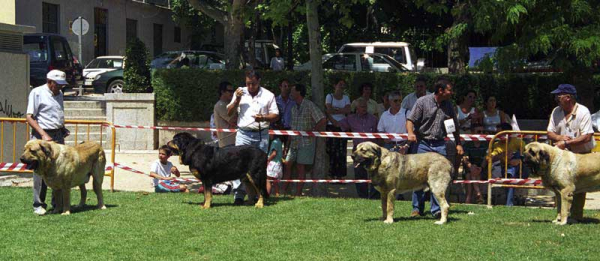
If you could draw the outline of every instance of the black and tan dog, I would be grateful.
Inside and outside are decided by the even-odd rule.
[[[24,148],[24,152],[20,158],[21,163],[27,164],[29,169],[33,169],[35,173],[41,176],[45,182],[53,191],[52,195],[56,202],[55,212],[60,212],[64,215],[70,215],[70,192],[72,187],[79,186],[81,193],[81,199],[78,207],[83,207],[86,201],[87,191],[85,185],[89,180],[90,176],[93,177],[93,189],[97,196],[98,201],[97,206],[100,210],[106,208],[103,202],[102,187],[106,161],[104,150],[99,143],[91,141],[84,142],[73,147],[51,142],[40,140],[32,140],[27,142]]]
[[[256,147],[248,145],[240,146],[233,146],[221,148],[204,144],[201,140],[197,139],[188,133],[177,133],[167,145],[172,149],[174,154],[180,156],[180,163],[188,166],[193,175],[203,183],[205,200],[202,208],[207,209],[211,207],[212,195],[212,186],[217,183],[239,179],[245,184],[248,194],[248,199],[253,200],[257,194],[259,197],[254,207],[261,208],[264,206],[264,200],[269,196],[266,190],[267,174],[266,176],[267,157],[266,153]]]
[[[600,153],[579,154],[573,153],[547,144],[536,142],[531,142],[525,146],[523,154],[524,158],[524,163],[532,168],[532,175],[541,177],[544,187],[553,190],[556,196],[557,216],[553,223],[561,225],[567,224],[568,219],[574,197],[582,197],[582,192],[600,191]],[[583,204],[577,208],[578,212],[583,213]]]
[[[367,171],[372,183],[381,194],[381,207],[383,212],[382,219],[387,224],[393,223],[394,202],[396,194],[408,191],[429,188],[438,201],[441,208],[441,219],[434,224],[446,224],[449,206],[445,198],[445,193],[451,179],[451,175],[453,168],[452,164],[442,155],[435,153],[428,153],[404,155],[396,152],[392,152],[371,142],[363,142],[358,145],[352,156],[355,166],[363,166]]]

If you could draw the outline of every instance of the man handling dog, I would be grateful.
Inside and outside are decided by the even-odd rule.
[[[453,132],[455,140],[457,152],[459,156],[463,156],[463,149],[460,143],[460,137],[457,118],[450,100],[453,94],[451,82],[444,78],[439,78],[434,87],[435,93],[426,95],[419,98],[407,118],[406,126],[408,133],[408,142],[417,142],[418,146],[417,153],[434,152],[446,156],[446,142],[444,140],[448,133]],[[424,190],[413,191],[413,197],[412,201],[413,209],[411,213],[411,217],[415,217],[420,215],[424,215]],[[431,196],[431,214],[438,219],[441,215],[439,204],[433,194]]]
[[[47,75],[47,83],[41,86],[34,88],[29,95],[26,116],[26,121],[32,128],[32,132],[31,139],[40,139],[46,141],[53,141],[60,144],[64,144],[64,137],[68,136],[68,131],[64,126],[64,111],[62,87],[67,84],[66,79],[66,74],[59,70],[52,70]],[[33,202],[34,214],[39,215],[45,215],[47,206],[45,202],[47,186],[41,177],[34,172],[33,177]],[[55,199],[53,197],[52,202],[53,208]]]
[[[227,111],[229,115],[233,115],[237,109],[238,115],[237,122],[238,130],[235,142],[235,146],[244,145],[252,145],[257,147],[266,153],[268,149],[269,137],[268,131],[270,123],[277,121],[279,116],[279,111],[276,102],[274,94],[265,88],[260,86],[260,74],[252,70],[248,70],[245,75],[246,87],[238,87],[233,98],[227,106]],[[234,205],[242,205],[245,195],[245,191],[239,180],[234,180],[233,185],[235,201]]]
[[[556,147],[562,150],[568,150],[575,153],[582,154],[590,153],[594,146],[593,132],[591,117],[589,109],[582,105],[576,102],[576,90],[574,86],[570,84],[560,84],[557,89],[551,92],[555,96],[558,106],[553,109],[547,130],[549,139],[552,140]],[[583,210],[585,203],[586,192],[573,194],[573,201],[571,209],[571,217],[575,220],[581,220],[583,217]]]

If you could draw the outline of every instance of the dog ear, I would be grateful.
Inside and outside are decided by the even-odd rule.
[[[50,143],[45,141],[43,141],[40,143],[40,147],[42,151],[43,152],[44,152],[47,157],[50,158],[52,154],[52,148]]]
[[[538,153],[539,160],[545,164],[551,163],[550,162],[550,156],[548,152],[544,150],[539,150]]]

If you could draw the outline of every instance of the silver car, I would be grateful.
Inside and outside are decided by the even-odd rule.
[[[404,66],[388,55],[376,53],[330,53],[322,56],[324,70],[345,71],[351,71],[358,72],[362,71],[369,72],[404,72],[408,71]],[[294,67],[294,70],[310,70],[312,65],[308,62]]]

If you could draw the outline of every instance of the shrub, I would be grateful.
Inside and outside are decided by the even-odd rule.
[[[153,85],[156,96],[156,112],[158,120],[187,121],[204,121],[208,120],[218,99],[217,87],[220,82],[224,80],[232,82],[234,86],[244,86],[244,70],[221,70],[213,71],[192,68],[184,70],[178,69],[165,69],[157,70],[153,76]],[[556,105],[550,92],[561,83],[568,82],[563,74],[542,75],[522,74],[501,75],[495,74],[466,74],[464,75],[445,75],[455,83],[454,91],[456,101],[469,89],[477,90],[479,99],[477,106],[483,109],[483,99],[491,94],[497,97],[499,107],[509,115],[515,114],[518,119],[547,119],[552,109]],[[337,72],[325,71],[324,76],[325,94],[333,92],[333,81],[337,78],[345,79],[348,84],[346,92],[352,100],[359,96],[358,87],[362,82],[371,82],[374,87],[372,98],[379,102],[386,91],[393,90],[401,90],[404,96],[414,91],[413,84],[418,75],[411,73],[401,73]],[[262,73],[261,85],[279,95],[278,81],[283,78],[289,79],[291,83],[303,83],[309,88],[307,97],[311,97],[310,78],[310,72],[304,71],[286,71],[282,72],[264,71]],[[422,74],[427,80],[428,86],[431,88],[439,74]]]
[[[150,73],[148,57],[148,52],[144,43],[137,37],[127,42],[125,65],[123,75],[124,73],[124,92],[134,93],[153,92],[150,83]]]

